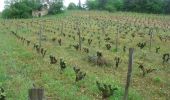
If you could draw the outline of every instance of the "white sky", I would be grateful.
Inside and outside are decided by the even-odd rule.
[[[75,4],[79,4],[78,3],[79,0],[64,0],[64,5],[67,6],[68,6],[70,2],[74,2]],[[4,8],[4,0],[0,0],[0,13]],[[86,0],[81,0],[81,3],[84,4]]]
[[[79,0],[64,0],[64,5],[67,6],[68,6],[70,2],[75,2],[73,3],[78,4]],[[81,3],[84,4],[86,0],[81,0]]]
[[[4,0],[0,0],[0,13],[4,8]]]

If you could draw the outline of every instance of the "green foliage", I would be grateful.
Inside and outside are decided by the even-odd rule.
[[[94,10],[98,9],[102,10],[106,10],[110,12],[117,11],[115,10],[120,10],[122,8],[123,4],[122,0],[87,0],[86,4],[88,9],[92,10],[96,9]]]
[[[68,7],[67,9],[69,10],[73,10],[78,9],[78,8],[75,3],[71,2]]]
[[[154,80],[156,83],[161,83],[162,81],[163,80],[159,77],[155,77]]]
[[[31,0],[23,0],[21,1],[18,0],[14,1],[6,2],[6,8],[2,13],[2,17],[5,18],[28,18],[32,17],[32,11],[35,10],[39,10],[39,11],[41,10],[43,6],[46,6],[47,8],[47,5],[43,5],[41,4],[40,0],[35,0],[37,1]],[[63,1],[61,0],[54,0],[51,5],[49,10],[49,14],[56,14],[62,12],[63,5]]]
[[[98,8],[102,10],[106,10],[105,7],[109,0],[97,0],[98,4]],[[110,4],[109,6],[111,6]]]
[[[133,0],[135,1],[131,0],[133,1],[125,0],[124,1],[124,10],[129,11],[143,12],[152,13],[162,13],[163,9],[162,10],[163,6],[163,0]]]
[[[53,14],[51,15],[57,14],[62,12],[63,4],[63,2],[60,2],[56,1],[58,2],[53,2],[50,7],[49,12],[49,14]]]
[[[86,3],[88,9],[91,10],[98,9],[98,2],[94,0],[87,0]]]
[[[164,3],[164,13],[170,14],[170,0],[165,0]]]
[[[40,7],[40,4],[36,3],[38,2],[33,2],[25,0],[24,1],[12,3],[8,5],[10,6],[6,6],[8,7],[2,12],[2,17],[5,18],[28,18],[32,17],[32,10],[37,9]]]
[[[117,11],[118,10],[122,10],[123,6],[123,1],[121,0],[113,0],[113,3]]]
[[[88,8],[88,9],[92,10],[96,9],[94,10],[106,10],[110,12],[117,11],[115,10],[120,11],[118,10],[127,11],[139,12],[152,13],[170,13],[170,0],[87,0],[86,4]]]
[[[111,1],[107,2],[104,6],[104,9],[110,12],[112,12],[116,10],[114,6],[113,5],[113,1]]]

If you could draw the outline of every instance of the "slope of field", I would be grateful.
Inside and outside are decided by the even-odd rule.
[[[113,96],[109,97],[110,100],[121,100],[123,93],[126,80],[128,61],[128,48],[132,47],[135,48],[132,82],[129,95],[129,100],[168,100],[170,97],[170,67],[170,61],[162,63],[163,54],[170,53],[170,16],[154,15],[131,13],[122,13],[120,12],[112,14],[105,12],[70,12],[70,13],[56,17],[55,16],[37,19],[5,20],[1,21],[0,28],[1,26],[0,35],[0,86],[5,89],[8,100],[27,100],[28,89],[33,87],[40,87],[45,89],[47,100],[93,100],[98,100],[102,99],[102,96],[96,85],[96,80],[101,83],[110,84],[118,89]],[[97,57],[95,56],[97,51],[101,52],[108,64],[101,66],[94,64],[88,61],[89,56]],[[80,68],[81,71],[86,73],[85,79],[75,82],[76,76],[73,67]],[[34,46],[39,44],[41,36],[41,48],[47,51],[44,58],[34,47]],[[154,71],[143,76],[142,70],[138,67],[141,65],[146,69],[154,70]],[[60,61],[61,57],[66,63],[67,68],[62,71],[60,69]],[[80,31],[81,37],[82,51],[76,49],[77,44],[79,44],[79,36],[77,35]],[[50,64],[50,55],[54,56],[57,60],[57,64]],[[116,69],[115,60],[116,56],[120,58],[121,62]],[[142,49],[138,44],[146,44]],[[116,43],[118,43],[118,49],[116,53]],[[153,37],[151,38],[149,33],[152,33]],[[160,47],[160,48],[156,54],[156,49]],[[43,33],[40,35],[37,33]],[[93,41],[90,44],[89,41]]]
[[[49,65],[48,61],[42,60],[40,56],[35,53],[31,47],[29,48],[25,46],[13,37],[7,32],[1,31],[0,38],[1,42],[0,49],[1,47],[0,54],[1,54],[0,59],[1,57],[0,64],[0,86],[4,88],[5,89],[5,93],[8,100],[26,100],[28,96],[28,89],[33,88],[33,83],[36,87],[41,88],[45,88],[46,94],[48,100],[58,100],[56,99],[63,100],[88,100],[95,99],[93,98],[99,99],[98,91],[94,80],[99,80],[100,78],[104,78],[104,76],[103,76],[98,79],[98,78],[95,74],[91,74],[87,72],[89,76],[87,79],[81,82],[77,83],[74,82],[75,78],[75,76],[73,71],[70,67],[69,65],[66,71],[62,74],[60,74],[59,66],[53,66]],[[123,91],[121,87],[119,87],[120,91],[118,91],[115,97],[110,98],[110,99],[114,98],[115,99],[121,99],[122,94],[123,95],[122,91]],[[131,98],[136,100],[138,98],[138,94],[132,91],[134,93],[130,94]],[[109,79],[103,80],[108,82],[111,84],[116,84],[111,81],[110,82],[111,77],[109,78],[106,76]],[[87,87],[89,88],[85,88],[85,86]]]

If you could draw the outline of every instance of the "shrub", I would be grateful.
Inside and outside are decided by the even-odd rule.
[[[32,17],[32,10],[37,9],[40,7],[40,3],[39,5],[38,3],[25,0],[24,1],[18,2],[12,3],[14,4],[9,4],[9,5],[2,13],[2,17],[5,18],[28,18]]]
[[[51,15],[56,14],[63,12],[63,8],[62,10],[63,6],[63,2],[53,2],[50,7],[49,10],[49,14],[53,14]]]
[[[78,8],[75,3],[73,3],[71,2],[68,7],[67,9],[70,10],[74,10]]]
[[[163,80],[159,77],[155,77],[154,80],[154,82],[159,83],[163,82],[161,81]]]

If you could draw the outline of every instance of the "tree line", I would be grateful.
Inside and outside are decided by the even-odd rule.
[[[82,7],[81,0],[79,0],[79,2],[77,5],[71,2],[67,8],[69,10],[75,10],[79,9],[84,10],[82,9],[91,10],[105,10],[110,12],[119,11],[124,11],[137,12],[146,13],[165,14],[170,14],[170,0],[86,0],[85,6],[84,4]],[[48,5],[44,4],[43,3],[44,0],[6,0],[5,4],[5,9],[2,13],[2,17],[5,18],[28,18],[32,17],[32,11],[35,10],[39,10],[39,11],[45,7],[48,7]],[[63,0],[46,0],[50,2],[50,7],[49,5],[48,12],[50,14],[57,14],[63,12],[63,8],[64,8],[63,4]]]
[[[170,14],[170,0],[87,0],[86,4],[88,9],[93,10],[106,10],[111,12],[118,11],[128,11],[135,12],[150,13],[154,13],[158,14],[162,13],[166,14]]]

